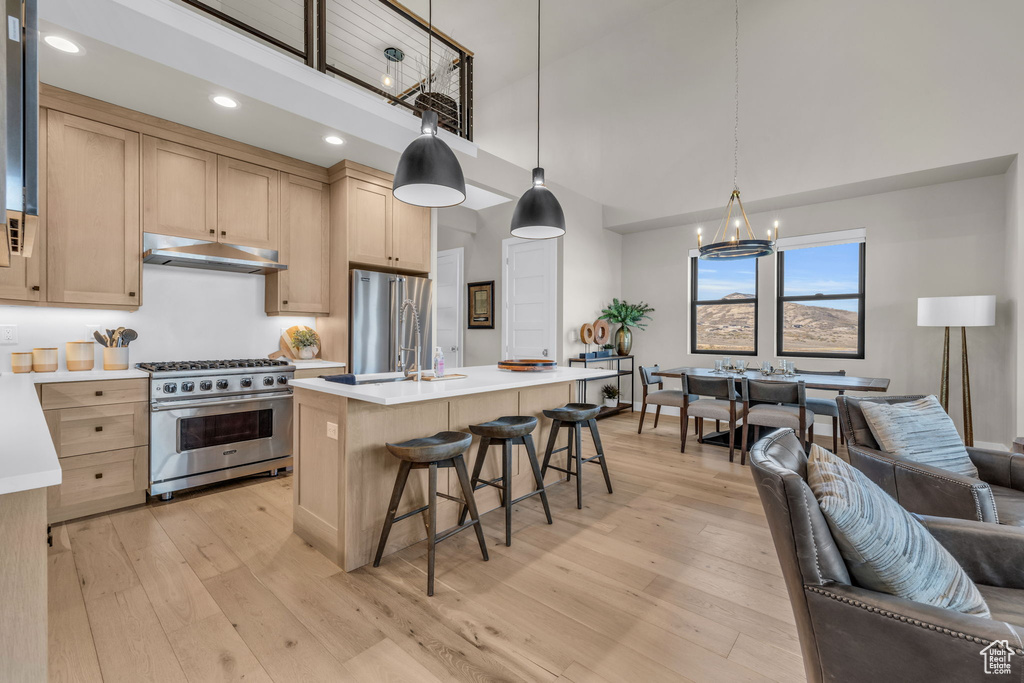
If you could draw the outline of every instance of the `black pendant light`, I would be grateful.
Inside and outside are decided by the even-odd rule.
[[[393,193],[395,198],[405,203],[423,207],[438,208],[456,206],[466,200],[466,186],[463,171],[454,153],[446,143],[438,137],[438,113],[427,109],[421,115],[421,135],[408,146],[401,156],[393,181]],[[428,60],[427,79],[428,95],[431,91],[433,78],[432,47],[432,0],[428,12]]]
[[[545,186],[544,169],[540,167],[540,82],[541,60],[541,21],[540,0],[538,0],[537,7],[538,30],[537,37],[537,167],[533,169],[533,186],[522,195],[515,208],[511,225],[511,234],[516,237],[531,239],[549,239],[564,235],[566,231],[564,213],[553,193]]]
[[[703,244],[700,228],[697,232],[700,259],[740,259],[757,258],[770,255],[775,252],[778,233],[778,221],[775,222],[775,231],[769,230],[767,239],[756,239],[742,203],[738,186],[739,131],[739,11],[738,0],[735,0],[735,22],[734,55],[735,64],[734,131],[734,165],[733,190],[728,201],[724,217],[710,244]],[[742,220],[737,216],[730,227],[730,222],[733,218],[734,207],[739,209]],[[745,224],[746,232],[741,235],[740,226]]]

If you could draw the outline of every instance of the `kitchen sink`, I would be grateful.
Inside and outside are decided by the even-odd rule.
[[[399,377],[390,377],[392,378],[369,379],[356,381],[356,385],[367,385],[391,383],[411,380],[413,378]]]

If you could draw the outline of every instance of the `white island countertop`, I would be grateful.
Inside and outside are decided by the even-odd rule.
[[[476,366],[464,368],[453,368],[446,370],[446,375],[465,374],[467,378],[438,381],[406,381],[376,384],[346,385],[317,378],[292,380],[292,386],[383,405],[395,405],[564,382],[595,379],[616,376],[616,371],[612,369],[559,367],[553,372],[513,372],[500,370],[495,366]],[[401,372],[357,375],[356,381],[400,377]]]

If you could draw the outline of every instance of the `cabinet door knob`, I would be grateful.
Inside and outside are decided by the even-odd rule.
[[[129,292],[129,297],[135,297],[136,295],[137,294],[133,291],[131,292]]]
[[[97,396],[103,396],[104,391],[96,391],[95,394]]]
[[[40,286],[38,285],[36,285],[31,287],[32,291],[40,291]]]
[[[400,259],[397,257],[396,256],[394,260],[397,262]]]
[[[226,231],[221,231],[221,236],[226,236]]]
[[[103,474],[101,471],[100,473],[96,473],[95,476],[96,479],[102,479],[103,475]]]
[[[210,229],[209,232],[211,235],[215,235],[216,232],[215,229]]]
[[[103,427],[101,426],[96,426],[95,429],[96,432],[101,432],[103,431]]]
[[[283,300],[282,303],[284,305],[288,305],[288,300]]]

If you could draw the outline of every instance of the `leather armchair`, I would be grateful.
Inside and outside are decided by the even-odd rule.
[[[847,441],[850,463],[887,492],[910,512],[1019,526],[1024,526],[1024,455],[969,447],[965,450],[980,473],[977,479],[956,474],[942,469],[911,461],[881,450],[866,422],[860,403],[867,401],[874,402],[897,403],[917,400],[924,396],[853,397],[840,395],[837,399],[842,429]]]
[[[990,605],[991,620],[915,602],[854,586],[827,523],[806,480],[807,458],[795,433],[789,428],[775,431],[753,445],[750,456],[751,471],[764,508],[785,579],[795,617],[807,681],[986,681],[981,650],[996,641],[1007,640],[1015,655],[1024,656],[1024,572],[1019,571],[1024,558],[1024,529],[966,520],[917,516],[962,565]],[[1023,660],[1013,656],[1012,671],[1019,678]]]

